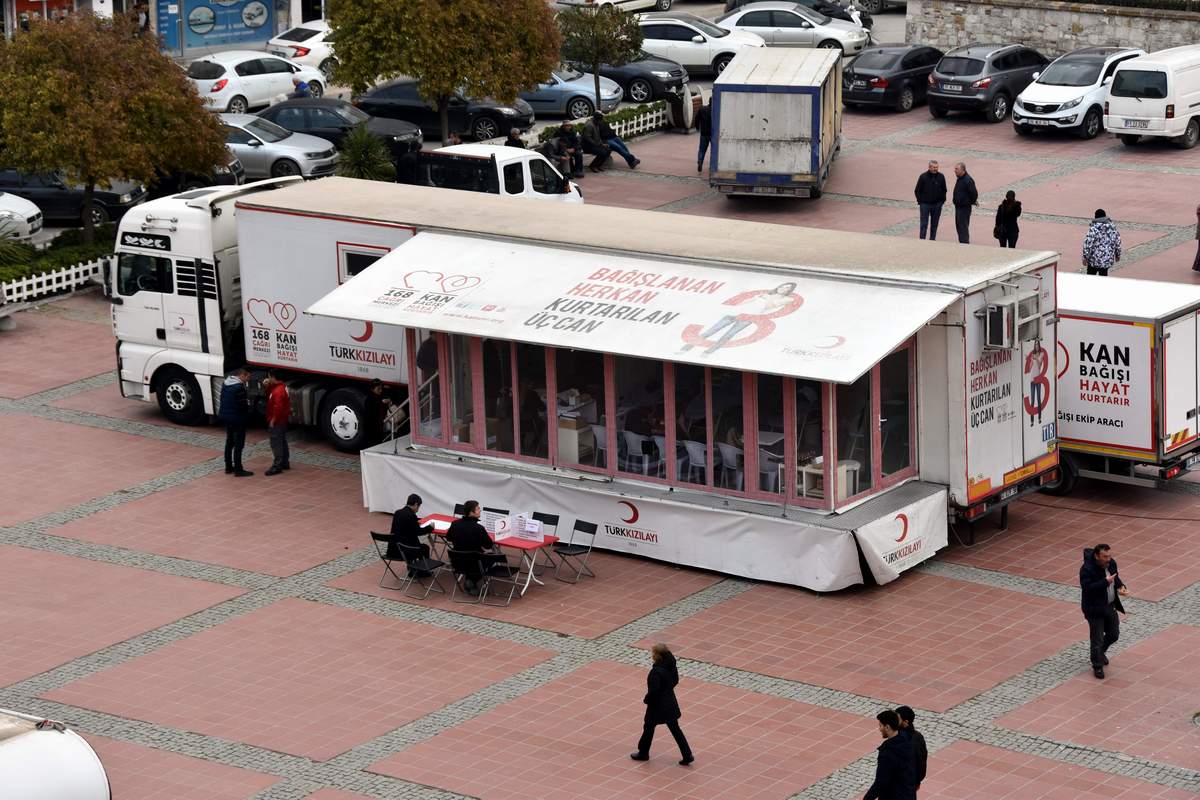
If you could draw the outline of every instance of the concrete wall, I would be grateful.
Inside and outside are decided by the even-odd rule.
[[[1047,55],[1055,56],[1081,47],[1103,45],[1141,47],[1149,52],[1179,45],[1200,43],[1200,13],[1079,4],[1040,0],[907,0],[906,41],[933,45],[945,50],[973,42],[1013,42],[1029,45]]]

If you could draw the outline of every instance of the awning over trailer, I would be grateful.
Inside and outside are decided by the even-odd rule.
[[[850,384],[959,297],[955,293],[813,277],[784,270],[718,268],[674,261],[613,256],[605,253],[547,247],[426,232],[417,235],[305,310],[307,314],[516,341]],[[538,204],[530,203],[529,213],[537,214]]]

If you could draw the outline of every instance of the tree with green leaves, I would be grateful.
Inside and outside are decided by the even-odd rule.
[[[643,41],[642,29],[634,15],[618,12],[607,6],[597,9],[586,6],[571,6],[558,14],[558,22],[562,36],[562,60],[569,63],[583,65],[593,74],[597,109],[601,105],[600,68],[602,64],[621,66],[638,58]]]
[[[544,0],[507,0],[503,4],[490,0],[329,0],[326,13],[336,41],[338,61],[333,77],[359,93],[379,81],[403,75],[416,79],[422,96],[437,107],[443,143],[448,137],[448,109],[451,99],[459,95],[494,98],[502,102],[513,102],[518,92],[547,80],[558,61],[560,37],[552,11]]]
[[[183,171],[206,174],[229,158],[220,121],[204,105],[185,73],[158,49],[157,39],[142,35],[134,17],[119,15],[107,19],[81,12],[57,21],[31,21],[29,31],[0,46],[0,144],[5,166],[28,172],[58,172],[67,183],[83,185],[84,243],[93,243],[93,225],[104,221],[102,209],[92,207],[95,187],[107,188],[114,178],[149,183],[160,173]]]
[[[342,145],[338,167],[338,175],[365,180],[395,181],[396,171],[387,144],[378,136],[368,130],[366,124],[361,124],[347,135]]]

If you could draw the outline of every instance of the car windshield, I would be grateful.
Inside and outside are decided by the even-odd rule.
[[[984,64],[983,60],[962,57],[946,56],[941,59],[936,68],[939,73],[950,75],[960,75],[967,76],[981,74]]]
[[[832,18],[813,8],[798,4],[792,9],[799,15],[818,25],[825,25],[831,22]]]
[[[351,105],[347,104],[334,107],[333,110],[339,117],[354,125],[360,124],[369,120],[371,116]]]
[[[280,141],[292,135],[292,132],[276,124],[262,118],[258,118],[246,124],[244,129],[269,143]]]
[[[1111,96],[1153,99],[1164,99],[1167,95],[1167,80],[1165,72],[1137,70],[1119,70],[1116,74],[1110,90]]]
[[[691,25],[706,35],[718,38],[729,35],[729,31],[719,27],[704,19],[691,15],[681,15],[680,19],[685,22]]]
[[[306,41],[318,35],[320,31],[308,28],[298,27],[287,31],[277,37],[279,40],[297,42],[301,42]]]
[[[1098,82],[1103,66],[1103,62],[1094,60],[1068,60],[1060,59],[1049,65],[1036,82],[1043,85],[1058,86],[1072,86],[1076,87],[1091,86]]]
[[[563,67],[553,73],[560,81],[569,82],[577,80],[583,77],[583,73],[568,67]]]
[[[199,80],[208,80],[220,78],[225,72],[225,68],[221,65],[213,62],[200,60],[192,62],[187,69],[187,77]]]
[[[879,52],[867,52],[860,55],[852,61],[850,67],[853,69],[888,70],[894,68],[900,56]]]

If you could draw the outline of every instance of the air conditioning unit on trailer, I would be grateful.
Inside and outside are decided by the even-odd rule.
[[[985,326],[985,348],[990,349],[1011,349],[1019,347],[1022,342],[1040,340],[1043,336],[1043,317],[1041,309],[1041,295],[1039,291],[1028,291],[1009,294],[993,302],[988,303],[983,317]]]

